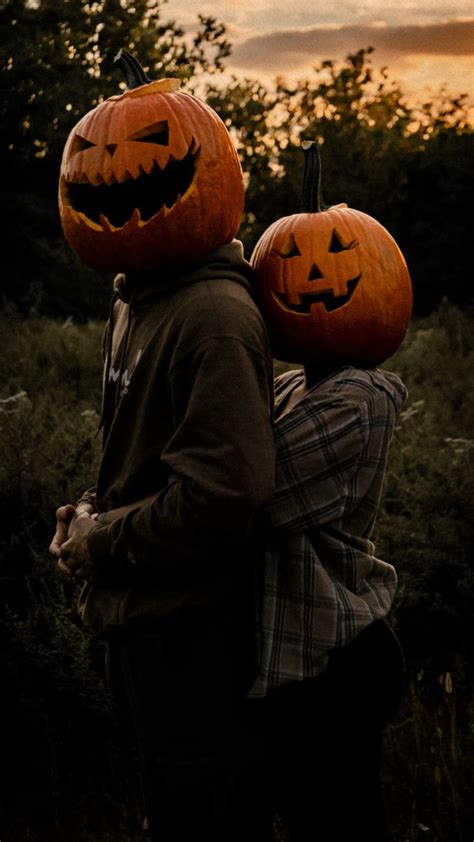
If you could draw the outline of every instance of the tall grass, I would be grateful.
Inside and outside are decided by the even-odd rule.
[[[59,504],[73,500],[94,481],[99,455],[99,439],[95,437],[100,406],[102,323],[77,324],[37,318],[23,320],[11,309],[0,314],[0,328],[3,338],[3,377],[0,392],[0,646],[6,731],[2,747],[2,765],[8,773],[0,792],[0,837],[3,841],[123,842],[142,838],[143,815],[136,758],[125,749],[130,737],[104,686],[101,644],[80,627],[75,612],[76,587],[58,577],[47,549],[54,525],[54,510]],[[384,761],[385,791],[395,842],[471,842],[473,835],[473,701],[474,583],[473,560],[474,488],[474,315],[444,303],[437,313],[413,325],[401,350],[384,366],[399,373],[410,391],[397,425],[386,478],[384,498],[375,536],[379,555],[395,564],[400,580],[392,619],[406,651],[408,672],[407,687],[400,714],[387,731]]]
[[[396,839],[471,842],[474,835],[474,712],[473,686],[474,640],[474,311],[461,312],[444,301],[438,312],[412,326],[405,344],[386,366],[400,372],[409,389],[409,401],[400,416],[387,473],[382,509],[375,536],[380,553],[396,565],[399,578],[398,594],[392,618],[407,654],[408,686],[398,720],[386,733],[386,790]]]

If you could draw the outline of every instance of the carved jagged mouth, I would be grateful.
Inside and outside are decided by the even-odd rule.
[[[156,163],[150,174],[144,173],[135,179],[129,179],[123,182],[115,182],[109,185],[104,183],[97,186],[87,183],[66,182],[67,198],[68,202],[75,211],[82,213],[95,223],[100,224],[102,216],[106,217],[110,224],[118,228],[124,226],[138,208],[142,222],[147,222],[164,206],[171,208],[180,196],[184,195],[191,185],[196,170],[196,155],[190,151],[181,161],[171,160],[163,170]]]
[[[361,272],[357,277],[348,280],[347,285],[348,293],[336,297],[330,289],[319,293],[305,293],[300,296],[300,303],[296,304],[288,304],[286,296],[273,290],[272,292],[273,296],[278,303],[285,309],[289,311],[304,314],[309,314],[313,305],[317,303],[322,303],[327,311],[330,312],[340,308],[349,302],[356,288],[361,277]]]

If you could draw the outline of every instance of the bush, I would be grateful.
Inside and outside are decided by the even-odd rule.
[[[134,759],[123,749],[130,735],[118,717],[104,684],[102,645],[78,624],[75,608],[78,586],[57,576],[54,560],[46,552],[55,524],[54,512],[58,505],[74,499],[95,480],[100,446],[96,433],[100,416],[100,348],[103,325],[95,323],[78,326],[69,321],[62,323],[36,318],[24,321],[11,308],[0,315],[0,327],[4,341],[4,384],[0,399],[0,496],[1,526],[0,561],[0,649],[4,721],[9,724],[2,738],[2,768],[8,773],[0,790],[0,824],[2,840],[12,842],[84,839],[110,825],[125,829],[128,821],[138,827],[141,804]]]
[[[57,505],[74,499],[95,480],[100,442],[95,436],[100,412],[101,323],[77,324],[37,318],[23,320],[11,309],[0,315],[4,360],[4,383],[0,398],[0,508],[1,512],[0,581],[3,609],[0,618],[0,634],[6,730],[2,744],[2,759],[9,776],[0,792],[10,823],[3,840],[104,840],[140,839],[143,816],[135,755],[130,756],[128,727],[119,719],[104,686],[102,645],[78,624],[75,612],[76,586],[59,578],[47,550]],[[472,840],[472,794],[473,709],[472,691],[474,624],[473,522],[474,518],[474,314],[444,303],[437,313],[414,323],[399,353],[384,366],[399,373],[409,389],[409,398],[399,417],[388,466],[383,500],[375,537],[378,554],[396,565],[400,582],[392,619],[406,651],[408,672],[407,691],[400,714],[386,734],[385,771],[387,801],[396,842],[466,842]]]
[[[471,798],[473,789],[474,709],[472,678],[474,662],[474,538],[472,528],[474,520],[474,312],[462,312],[444,301],[438,312],[413,325],[401,350],[385,366],[400,373],[409,390],[409,400],[399,416],[386,477],[384,498],[375,537],[381,557],[391,561],[398,571],[399,585],[392,619],[406,652],[408,671],[408,687],[398,720],[387,734],[387,793],[395,827],[412,839],[471,840],[474,822]]]

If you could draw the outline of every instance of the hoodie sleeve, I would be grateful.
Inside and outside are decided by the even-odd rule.
[[[256,512],[270,501],[274,487],[275,451],[271,421],[272,399],[268,360],[263,353],[234,337],[215,336],[204,340],[177,361],[168,374],[169,392],[174,414],[174,432],[162,454],[162,460],[169,472],[168,484],[150,501],[110,524],[98,527],[89,536],[89,551],[98,568],[123,569],[176,569],[179,565],[214,557],[227,547],[235,547],[247,540]]]

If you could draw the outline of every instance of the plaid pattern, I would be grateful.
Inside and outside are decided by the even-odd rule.
[[[377,558],[370,537],[379,506],[387,457],[397,412],[406,399],[406,389],[396,375],[386,372],[345,367],[317,384],[285,416],[280,416],[293,390],[304,381],[303,372],[289,371],[275,380],[275,436],[277,448],[276,493],[265,514],[267,530],[261,583],[260,646],[260,670],[250,695],[257,697],[276,687],[315,676],[323,670],[332,649],[346,645],[373,621],[385,616],[391,607],[396,587],[396,574],[393,566]]]

